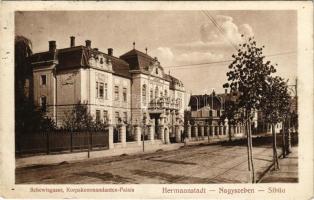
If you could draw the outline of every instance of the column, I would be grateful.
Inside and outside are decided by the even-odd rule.
[[[120,135],[120,139],[123,147],[127,146],[126,145],[126,127],[124,123],[123,122],[119,128]]]
[[[181,131],[180,133],[181,129],[179,124],[176,124],[175,127],[176,141],[178,143],[182,142],[181,141]]]
[[[169,135],[170,137],[169,133],[169,129],[168,127],[165,131],[165,135],[164,133],[165,138],[165,142],[166,144],[170,144],[170,139]]]
[[[194,127],[195,139],[198,140],[198,124],[195,124]]]
[[[225,125],[224,128],[224,133],[227,137],[228,134],[228,130],[229,132],[228,127],[228,125]]]
[[[139,144],[137,145],[141,145],[141,129],[139,125],[135,125],[134,130],[135,128],[135,141]]]
[[[217,126],[213,125],[213,136],[216,136],[216,127]]]
[[[212,136],[213,138],[214,134],[214,126],[212,125],[210,125],[210,136]]]
[[[200,124],[199,126],[200,132],[201,140],[204,140],[204,125]]]
[[[114,131],[113,126],[111,123],[109,126],[109,135],[108,133],[109,141],[108,139],[109,143],[109,149],[113,149],[114,148],[113,135],[113,129]]]
[[[222,123],[219,127],[220,131],[219,130],[219,135],[223,135],[223,126]]]
[[[231,136],[235,135],[234,134],[233,126],[231,124],[229,127]]]
[[[161,138],[162,143],[165,143],[165,139],[164,130],[164,125],[160,125],[159,128],[160,140]]]
[[[191,138],[191,126],[189,122],[187,124],[187,138],[190,142]]]
[[[149,140],[152,142],[150,143],[154,143],[154,137],[155,133],[154,126],[153,124],[149,124],[148,127],[149,134],[148,132],[149,136],[148,134]]]
[[[207,122],[204,127],[204,135],[208,137],[209,135],[209,126]]]

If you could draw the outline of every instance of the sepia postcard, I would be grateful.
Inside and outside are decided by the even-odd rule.
[[[0,176],[1,180],[0,197],[5,199],[22,198],[50,198],[155,199],[313,199],[313,15],[313,3],[304,1],[256,2],[226,2],[222,1],[202,2],[139,2],[27,1],[23,2],[1,2],[0,7],[0,66],[0,132]]]

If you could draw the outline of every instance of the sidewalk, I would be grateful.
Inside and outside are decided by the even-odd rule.
[[[162,144],[160,140],[156,140],[153,144],[149,141],[145,141],[145,149],[144,153],[142,143],[138,144],[134,142],[128,142],[127,146],[125,147],[122,146],[121,143],[115,143],[113,149],[90,151],[90,159],[106,157],[117,156],[125,154],[130,155],[151,153],[162,150],[163,151],[168,151],[178,149],[185,145],[182,143]],[[84,152],[67,153],[61,154],[42,155],[30,156],[32,157],[17,158],[15,163],[17,168],[38,165],[43,165],[56,164],[64,162],[74,162],[83,160],[88,159],[88,152],[86,151]],[[193,145],[208,144],[207,137],[203,140],[195,141],[190,141],[185,144],[189,146]],[[219,138],[211,139],[209,143],[211,144],[215,144],[229,140],[226,136],[223,138]],[[233,140],[238,140],[242,138],[240,137],[236,138],[233,138]]]
[[[157,140],[153,145],[149,141],[145,141],[145,149],[143,153],[143,149],[142,142],[140,145],[133,142],[130,142],[127,147],[123,147],[118,143],[113,144],[116,146],[112,149],[91,151],[89,159],[105,157],[117,156],[125,154],[130,155],[139,154],[143,154],[155,152],[158,150],[162,150],[167,151],[177,149],[184,145],[183,143],[166,144],[162,144]],[[31,166],[36,165],[44,165],[55,164],[65,162],[73,162],[88,159],[88,151],[83,152],[67,153],[60,154],[42,155],[38,155],[29,157],[19,158],[16,159],[16,168]]]
[[[291,153],[285,158],[281,158],[279,159],[279,163],[280,169],[277,171],[271,171],[269,172],[262,178],[261,183],[270,183],[274,182],[279,183],[287,183],[298,182],[298,147],[293,147],[292,149],[292,153]]]

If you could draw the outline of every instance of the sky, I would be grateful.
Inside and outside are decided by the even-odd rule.
[[[222,85],[228,80],[226,75],[232,54],[236,51],[234,45],[243,43],[242,33],[246,37],[254,37],[258,46],[265,46],[264,54],[271,63],[278,64],[276,74],[288,80],[292,85],[296,77],[297,69],[297,12],[292,10],[280,11],[244,11],[239,10],[235,11],[206,11],[206,15],[203,11],[41,11],[15,12],[15,34],[25,36],[31,40],[34,53],[48,51],[48,40],[55,40],[58,48],[65,48],[70,46],[70,36],[76,36],[76,45],[85,45],[85,40],[92,40],[92,48],[97,48],[106,53],[108,48],[113,48],[113,53],[116,58],[132,49],[135,41],[135,48],[143,52],[147,47],[149,56],[157,57],[166,72],[182,80],[188,93],[197,94],[209,94],[213,89],[218,92],[223,92]],[[216,25],[210,20],[209,15],[215,20]],[[197,65],[201,63],[213,63],[211,64]]]

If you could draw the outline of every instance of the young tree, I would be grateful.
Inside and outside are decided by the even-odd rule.
[[[62,128],[72,131],[101,131],[107,128],[108,123],[105,119],[104,122],[99,121],[95,121],[89,111],[87,105],[87,103],[84,103],[78,102],[71,111],[72,112],[66,112],[65,114],[65,118],[63,121],[63,126]]]
[[[237,108],[239,110],[243,110],[244,112],[240,119],[245,123],[246,127],[247,142],[248,154],[248,168],[251,172],[252,182],[255,183],[255,178],[254,165],[252,151],[252,147],[251,124],[254,114],[260,107],[264,91],[267,86],[266,78],[272,74],[276,72],[275,67],[271,65],[270,61],[265,61],[265,56],[263,56],[263,47],[258,47],[254,38],[249,38],[244,44],[240,45],[237,54],[232,55],[234,60],[229,66],[230,71],[226,73],[228,78],[228,83],[224,84],[224,88],[230,88],[231,92],[239,92],[240,94],[238,101]]]
[[[271,124],[271,127],[273,139],[273,164],[275,170],[279,169],[278,155],[277,152],[275,125],[278,123],[282,123],[283,127],[283,153],[285,153],[285,119],[288,117],[290,109],[290,96],[288,92],[288,87],[285,81],[281,77],[275,76],[277,77],[267,77],[267,87],[264,92],[261,109],[264,114],[265,120],[267,123]]]
[[[65,113],[65,118],[63,121],[63,128],[67,129],[68,130],[75,131],[90,130],[93,126],[94,128],[94,123],[93,118],[90,114],[88,110],[87,104],[79,102],[74,106],[74,107],[71,112],[69,112]]]

